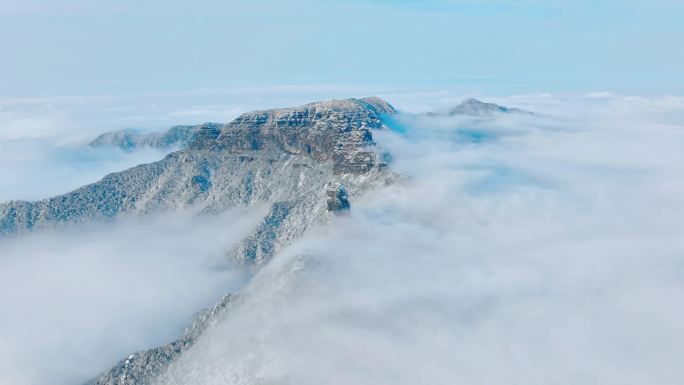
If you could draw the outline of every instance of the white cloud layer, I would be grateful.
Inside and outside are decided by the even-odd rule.
[[[93,223],[1,240],[0,248],[0,383],[19,385],[61,384],[81,384],[135,351],[158,346],[178,337],[191,320],[192,315],[202,308],[211,307],[224,294],[238,289],[247,279],[244,273],[225,269],[224,252],[245,234],[258,221],[260,209],[252,212],[236,210],[213,216],[196,216],[189,212],[172,213],[145,219],[122,219],[112,223]]]
[[[684,310],[684,241],[680,224],[684,213],[684,127],[678,119],[684,104],[677,98],[647,99],[601,95],[557,97],[540,95],[502,99],[513,107],[526,107],[549,117],[511,117],[494,120],[438,119],[403,115],[394,126],[405,132],[376,134],[378,141],[394,153],[394,168],[411,176],[410,183],[377,191],[354,203],[351,215],[311,234],[277,257],[250,282],[239,303],[177,363],[159,384],[418,384],[678,384],[684,376],[680,358],[684,353]]]

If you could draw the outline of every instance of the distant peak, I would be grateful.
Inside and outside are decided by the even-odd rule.
[[[497,104],[484,102],[474,98],[468,98],[448,111],[447,115],[452,116],[458,115],[479,116],[490,116],[501,113],[507,114],[511,113],[516,114],[532,114],[531,112],[520,109],[501,106]]]

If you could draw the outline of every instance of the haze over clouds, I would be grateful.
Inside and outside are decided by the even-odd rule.
[[[553,112],[553,117],[500,117],[496,119],[438,119],[403,114],[393,125],[395,131],[373,134],[380,144],[392,151],[395,169],[412,177],[406,184],[375,191],[354,204],[350,215],[339,219],[333,226],[315,231],[276,257],[251,282],[231,311],[171,368],[160,384],[202,383],[367,384],[463,383],[476,384],[678,384],[684,373],[678,359],[684,354],[681,304],[684,299],[684,241],[681,236],[681,219],[684,214],[684,125],[671,119],[684,108],[681,98],[646,99],[601,95],[562,97],[544,96],[502,98],[511,106]]]

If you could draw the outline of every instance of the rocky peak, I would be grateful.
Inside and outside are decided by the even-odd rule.
[[[290,154],[306,155],[321,163],[332,159],[336,173],[363,173],[382,162],[372,138],[372,130],[382,127],[381,115],[396,113],[395,109],[388,103],[377,97],[360,99],[349,99],[331,100],[307,104],[299,107],[264,110],[246,113],[220,128],[210,127],[201,130],[189,147],[195,150],[218,150],[234,152],[255,151],[278,151]]]

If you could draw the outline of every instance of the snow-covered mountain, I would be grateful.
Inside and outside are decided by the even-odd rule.
[[[101,180],[66,194],[34,202],[14,201],[0,205],[0,235],[88,220],[109,218],[124,214],[135,215],[189,207],[208,212],[222,210],[232,207],[267,203],[272,206],[263,223],[240,247],[237,253],[242,260],[263,262],[289,240],[298,236],[311,224],[323,221],[332,209],[347,207],[345,202],[338,202],[359,194],[370,185],[392,178],[387,170],[384,153],[373,141],[371,130],[382,127],[381,115],[395,113],[392,106],[377,98],[326,101],[309,104],[301,107],[259,111],[244,114],[226,125],[203,125],[186,149],[174,152],[157,162],[140,165],[125,171],[108,175]]]
[[[96,145],[111,144],[130,148],[141,145],[160,146],[179,142],[193,136],[186,148],[169,154],[162,160],[105,176],[102,180],[62,195],[38,201],[13,201],[0,205],[0,234],[10,234],[92,220],[100,220],[125,215],[139,215],[188,207],[204,212],[215,212],[238,206],[271,205],[263,219],[235,249],[226,252],[239,263],[255,267],[264,263],[281,248],[300,236],[312,225],[324,223],[337,213],[349,209],[351,200],[373,186],[391,183],[396,177],[387,167],[386,154],[374,143],[372,131],[383,127],[382,116],[396,112],[388,102],[374,98],[333,100],[308,104],[300,107],[276,109],[246,113],[226,125],[210,124],[176,128],[160,136],[128,137],[126,133],[99,137]],[[96,379],[93,384],[145,384],[163,367],[190,345],[216,313],[229,305],[229,295],[211,311],[201,313],[194,325],[182,338],[166,346],[133,355]]]

